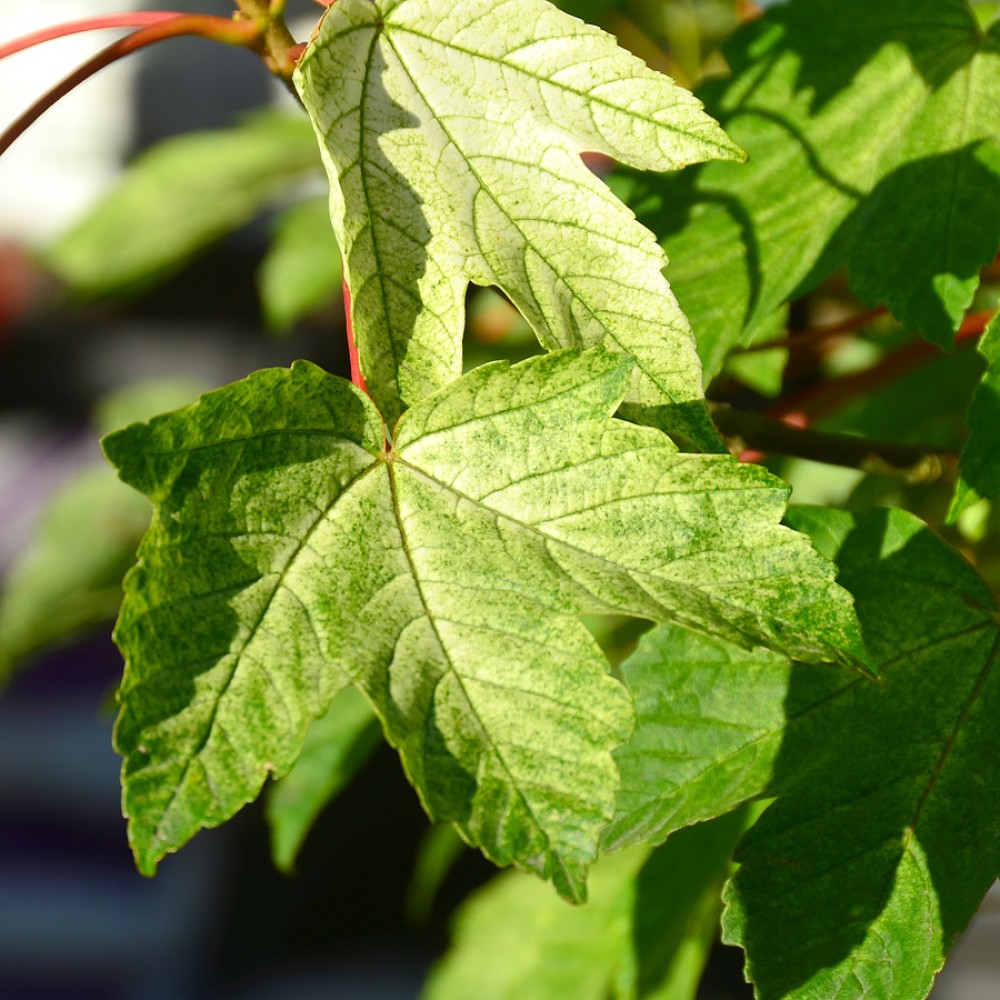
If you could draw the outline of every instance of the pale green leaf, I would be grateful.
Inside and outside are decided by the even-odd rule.
[[[290,772],[271,788],[267,801],[266,815],[270,827],[272,856],[277,867],[286,872],[292,871],[297,856],[313,824],[325,805],[345,787],[378,744],[380,733],[377,720],[363,696],[355,688],[347,688],[334,698],[328,711],[310,725],[300,755]]]
[[[501,362],[481,368],[407,411],[386,450],[381,425],[368,397],[307,363],[260,373],[208,396],[199,405],[107,438],[106,449],[124,479],[151,496],[158,510],[128,586],[117,638],[128,660],[117,739],[125,762],[125,799],[136,854],[144,871],[203,826],[220,822],[257,793],[268,771],[283,773],[297,756],[309,718],[322,713],[347,674],[367,694],[432,818],[451,821],[495,862],[519,864],[555,881],[560,892],[579,900],[602,826],[611,818],[619,778],[610,752],[628,736],[632,708],[579,615],[590,611],[673,619],[750,644],[763,642],[800,656],[859,664],[864,659],[850,600],[804,537],[779,525],[788,490],[764,470],[721,456],[682,454],[663,433],[610,419],[628,386],[631,362],[618,353],[559,351],[510,367]]]
[[[325,197],[300,202],[283,213],[277,223],[275,237],[258,271],[258,282],[261,302],[267,325],[276,332],[285,332],[310,313],[341,294],[342,272],[340,251],[332,231]]]
[[[672,259],[671,284],[695,331],[707,377],[716,375],[729,348],[748,342],[782,304],[812,288],[845,264],[852,290],[872,304],[884,302],[901,321],[940,344],[949,346],[978,284],[980,268],[995,256],[1000,239],[1000,27],[984,35],[964,0],[803,0],[778,6],[734,38],[727,50],[733,77],[701,92],[707,109],[751,155],[745,169],[716,163],[676,178],[632,178],[614,187],[660,236]]]
[[[457,917],[452,948],[432,973],[423,995],[425,1000],[607,1000],[693,1000],[721,912],[721,890],[735,842],[746,827],[746,815],[738,813],[678,833],[654,853],[642,847],[601,859],[591,872],[591,898],[586,907],[571,908],[537,883],[513,872],[499,877],[465,903]]]
[[[38,525],[5,576],[0,594],[0,684],[22,661],[50,646],[70,640],[89,629],[114,621],[122,598],[121,580],[134,560],[137,545],[151,518],[148,501],[121,483],[107,467],[86,468],[57,490],[40,513]],[[186,379],[167,379],[138,383],[103,398],[98,405],[93,422],[103,433],[195,398],[199,388]]]
[[[842,581],[855,594],[859,616],[884,678],[879,682],[826,675],[823,668],[792,666],[769,654],[756,660],[726,646],[666,629],[649,638],[623,672],[637,692],[637,739],[644,737],[649,781],[665,797],[657,815],[652,792],[638,788],[642,747],[619,759],[639,832],[660,833],[706,814],[714,790],[721,810],[740,797],[778,796],[736,851],[740,867],[729,889],[725,932],[748,952],[748,969],[762,998],[918,1000],[927,994],[949,948],[1000,869],[1000,757],[996,726],[1000,697],[996,660],[998,629],[993,596],[968,565],[913,516],[896,510],[857,515],[828,510],[792,509],[791,522],[811,533],[821,551],[838,560]]]
[[[189,134],[162,142],[135,161],[118,184],[48,251],[46,262],[77,291],[89,296],[136,293],[181,267],[197,250],[251,220],[300,179],[321,167],[310,128],[304,119],[272,112],[261,113],[232,128]]]
[[[121,581],[133,560],[138,541],[150,520],[149,502],[116,479],[110,469],[98,467],[81,473],[52,497],[29,545],[7,573],[0,596],[0,683],[27,657],[53,644],[66,641],[95,626],[113,621],[122,597]]]
[[[702,405],[699,367],[690,330],[661,272],[667,260],[653,238],[584,166],[579,155],[584,150],[603,152],[642,169],[669,170],[708,158],[738,159],[741,154],[689,94],[618,47],[612,37],[538,0],[466,0],[432,3],[421,0],[341,0],[329,9],[295,76],[297,85],[316,127],[331,182],[331,214],[345,262],[362,370],[387,420],[460,374],[465,293],[469,282],[500,287],[530,322],[545,348],[604,345],[633,354],[638,364],[627,399],[642,420],[682,431],[709,449],[717,442]]]
[[[970,434],[960,459],[960,477],[949,512],[949,520],[954,522],[960,514],[984,498],[993,498],[1000,495],[1000,318],[994,317],[979,344],[979,352],[985,359],[988,367],[971,401],[967,418]]]

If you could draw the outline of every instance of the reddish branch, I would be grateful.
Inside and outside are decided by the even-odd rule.
[[[179,12],[156,11],[158,12],[129,12],[85,19],[61,24],[32,33],[0,46],[0,60],[48,41],[90,31],[117,28],[138,28],[154,24],[180,16]]]
[[[202,37],[227,44],[252,48],[256,48],[261,38],[260,26],[254,22],[199,15],[176,15],[149,25],[111,44],[48,91],[0,135],[0,155],[50,108],[79,85],[102,69],[129,54],[169,38],[188,36]]]
[[[723,435],[729,438],[741,461],[757,462],[773,452],[902,477],[909,482],[933,482],[954,462],[954,455],[915,446],[901,445],[809,430],[809,424],[841,409],[846,405],[894,381],[921,364],[941,354],[940,348],[920,340],[896,350],[868,369],[823,382],[779,401],[758,415],[720,406],[715,413],[716,421]],[[979,337],[995,314],[993,310],[967,314],[956,335],[956,344],[970,343]]]
[[[282,19],[285,0],[237,0],[240,11],[230,18],[162,12],[132,12],[70,22],[23,37],[0,47],[0,59],[46,41],[86,31],[116,27],[139,27],[133,33],[113,43],[84,64],[46,93],[0,135],[0,155],[31,125],[59,100],[98,71],[129,54],[169,38],[193,36],[250,49],[259,54],[273,73],[288,83],[303,47],[298,45]]]
[[[760,352],[779,348],[792,349],[821,342],[832,337],[859,330],[876,319],[888,313],[884,305],[876,308],[858,313],[836,323],[794,332],[789,335],[736,348],[733,353],[743,354]]]
[[[841,409],[850,402],[894,381],[914,368],[939,355],[941,349],[927,341],[917,341],[892,352],[870,368],[819,383],[782,400],[765,410],[767,417],[782,418],[793,413],[805,415],[811,423]],[[967,314],[956,335],[956,344],[970,342],[978,338],[994,315],[994,311],[988,310]]]

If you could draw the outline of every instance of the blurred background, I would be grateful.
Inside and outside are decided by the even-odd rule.
[[[64,99],[0,158],[0,574],[28,596],[22,606],[0,604],[0,683],[11,674],[0,700],[0,1000],[252,1000],[333,997],[351,1000],[415,998],[430,964],[447,946],[449,917],[459,900],[494,873],[488,864],[431,829],[391,750],[377,745],[346,789],[323,811],[290,876],[274,869],[262,805],[251,806],[220,830],[203,832],[150,881],[137,876],[126,845],[111,734],[121,662],[109,636],[125,570],[148,512],[104,467],[97,442],[99,433],[194,399],[198,392],[302,356],[347,375],[336,246],[324,220],[323,186],[308,130],[280,119],[244,117],[265,107],[296,115],[294,101],[249,54],[198,40],[175,40],[114,65]],[[97,256],[93,231],[73,237],[77,220],[102,196],[118,189],[124,166],[162,139],[203,130],[225,130],[199,149],[205,167],[232,150],[238,199],[201,192],[217,218],[201,232],[179,220],[149,218],[150,248],[116,250],[113,231]],[[726,71],[718,47],[747,5],[727,0],[576,0],[563,6],[610,29],[651,64],[689,85]],[[0,126],[11,121],[45,90],[115,36],[103,33],[58,40],[0,62]],[[934,994],[941,1000],[977,1000],[997,996],[1000,899],[993,893]],[[532,337],[506,301],[486,290],[470,299],[469,360],[530,353]],[[114,0],[0,0],[0,43],[51,24],[121,10]],[[748,997],[738,952],[718,947],[698,996],[715,999]],[[304,41],[320,10],[311,0],[289,0],[290,23]],[[274,165],[263,151],[286,126],[288,150],[309,149]],[[172,3],[172,9],[229,15],[233,5],[225,0]],[[290,298],[281,296],[289,272],[299,276]],[[315,270],[302,266],[302,232]]]

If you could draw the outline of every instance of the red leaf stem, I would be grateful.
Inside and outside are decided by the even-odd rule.
[[[352,383],[366,393],[370,395],[360,368],[358,349],[354,335],[352,317],[352,303],[351,294],[346,279],[343,282],[343,293],[345,316],[346,333]]]
[[[813,421],[830,415],[852,401],[899,378],[915,367],[939,355],[942,349],[926,341],[916,341],[888,354],[870,368],[819,383],[776,403],[765,411],[766,416],[780,418],[799,411]],[[977,339],[995,314],[995,310],[984,310],[968,314],[963,321],[956,335],[956,345]]]
[[[41,97],[0,135],[0,155],[8,149],[18,137],[60,99],[97,72],[128,54],[169,38],[191,36],[201,37],[226,44],[256,49],[262,39],[262,26],[256,22],[201,15],[177,15],[146,26],[113,43],[86,62]]]
[[[887,355],[868,369],[820,382],[792,395],[778,401],[763,411],[763,416],[800,429],[805,429],[815,422],[833,414],[852,402],[894,381],[920,365],[942,354],[941,348],[922,340],[907,345]],[[987,325],[996,314],[996,310],[984,310],[968,314],[963,321],[956,335],[956,345],[972,342],[982,335]],[[758,449],[748,449],[739,454],[740,462],[760,462],[766,455]]]
[[[181,16],[178,12],[155,11],[157,12],[127,12],[90,18],[64,23],[40,30],[13,40],[0,46],[0,60],[48,41],[90,31],[117,28],[139,28]]]

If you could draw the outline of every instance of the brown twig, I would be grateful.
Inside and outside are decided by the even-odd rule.
[[[804,414],[810,423],[836,412],[852,401],[896,380],[914,368],[940,355],[942,349],[926,341],[917,341],[892,352],[868,369],[818,383],[777,402],[764,411],[768,417],[781,418],[791,413]],[[977,339],[995,314],[993,309],[967,314],[956,335],[956,344],[968,343]]]
[[[713,408],[713,416],[718,427],[742,458],[750,451],[765,454],[772,452],[901,478],[909,484],[936,482],[956,462],[954,453],[918,446],[872,440],[848,435],[823,432],[799,427],[756,413],[738,410],[726,405],[718,405]]]
[[[744,354],[760,352],[779,348],[792,349],[821,342],[831,337],[858,330],[887,313],[885,306],[881,306],[854,315],[835,323],[794,332],[789,335],[734,348],[732,354]]]

